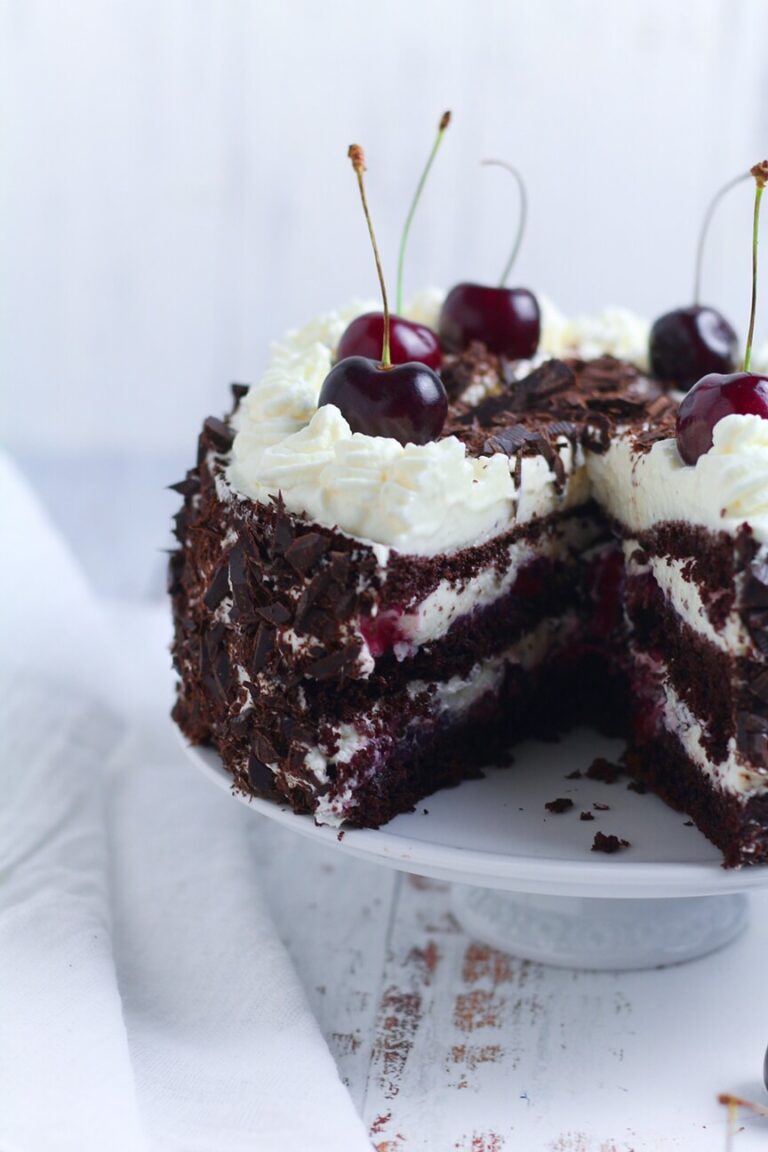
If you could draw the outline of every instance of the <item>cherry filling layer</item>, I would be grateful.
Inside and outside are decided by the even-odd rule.
[[[538,601],[543,607],[550,595],[552,580],[558,567],[549,557],[538,557],[521,566],[513,585],[496,600],[463,614],[452,621],[451,628],[469,618],[476,620],[487,613],[503,610],[518,615],[532,616],[532,609]],[[398,645],[410,646],[414,644],[413,633],[402,625],[407,613],[402,605],[394,605],[376,615],[362,618],[360,625],[360,631],[372,656],[376,659],[392,651]],[[516,606],[524,611],[516,611]]]
[[[404,609],[398,605],[384,611],[375,616],[361,618],[360,631],[369,649],[371,656],[378,658],[394,648],[396,644],[407,643],[408,639],[401,627],[400,622],[404,614]]]
[[[594,613],[589,630],[598,637],[606,639],[621,626],[623,619],[623,597],[625,582],[625,574],[623,554],[617,547],[603,550],[593,559],[587,573],[587,588],[594,607]]]

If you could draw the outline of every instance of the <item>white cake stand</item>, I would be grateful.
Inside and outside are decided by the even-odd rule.
[[[680,814],[672,811],[652,795],[629,790],[626,776],[613,783],[565,777],[576,768],[584,772],[597,755],[615,761],[623,745],[580,729],[556,744],[528,742],[516,750],[512,768],[489,768],[484,779],[469,781],[424,799],[415,812],[399,816],[379,830],[346,829],[342,834],[275,802],[234,795],[256,812],[338,851],[372,862],[454,883],[454,912],[471,935],[507,952],[552,965],[594,969],[643,969],[691,960],[726,945],[745,928],[748,916],[747,891],[768,886],[768,866],[725,871],[718,851]],[[231,778],[212,751],[188,747],[189,755],[211,780],[231,792]],[[629,840],[630,847],[612,856],[590,851],[597,830]],[[544,804],[560,797],[573,800],[575,806],[563,814],[550,814]],[[579,819],[583,810],[593,813],[591,822]],[[595,809],[594,804],[609,804],[609,810]]]

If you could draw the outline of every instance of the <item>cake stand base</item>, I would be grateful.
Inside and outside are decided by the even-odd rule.
[[[745,927],[748,919],[748,900],[741,894],[661,899],[619,899],[591,897],[564,897],[517,894],[494,889],[454,885],[452,907],[463,928],[475,938],[516,956],[554,966],[598,970],[625,970],[653,968],[692,960],[719,949],[735,939]]]

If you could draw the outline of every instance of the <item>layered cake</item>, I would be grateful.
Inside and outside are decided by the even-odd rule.
[[[196,466],[177,487],[183,497],[169,573],[175,620],[174,660],[180,678],[174,717],[190,742],[215,747],[239,791],[278,798],[325,824],[376,827],[436,789],[471,776],[529,734],[550,738],[578,720],[611,727],[628,738],[627,770],[696,822],[732,865],[768,860],[768,423],[758,414],[729,414],[715,424],[712,444],[692,465],[683,462],[674,431],[679,396],[648,374],[648,326],[619,309],[572,324],[545,307],[536,356],[517,361],[478,342],[443,356],[440,374],[449,402],[443,429],[424,444],[354,431],[338,406],[318,402],[349,321],[371,310],[361,305],[290,333],[276,348],[259,384],[234,387],[234,409],[224,420],[205,421]],[[406,313],[412,322],[438,329],[442,295],[430,292]]]

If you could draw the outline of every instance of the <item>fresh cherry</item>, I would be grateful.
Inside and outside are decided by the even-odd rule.
[[[439,371],[442,361],[442,353],[437,335],[429,327],[404,318],[400,314],[388,317],[391,362],[398,365],[417,361]],[[337,359],[353,356],[361,356],[376,360],[383,346],[385,315],[379,311],[358,316],[347,328],[341,338],[337,351]],[[420,197],[444,134],[451,120],[450,111],[441,116],[433,146],[411,202],[401,235],[397,273],[397,313],[403,309],[403,278],[405,253],[410,229]]]
[[[446,420],[448,401],[444,386],[435,372],[422,363],[408,363],[385,368],[374,360],[359,355],[339,360],[324,381],[317,406],[332,404],[339,408],[353,431],[372,436],[392,437],[402,443],[424,444],[438,437]]]
[[[498,286],[493,287],[472,283],[460,283],[449,292],[441,311],[438,328],[443,347],[450,352],[460,352],[476,341],[482,342],[493,353],[513,359],[530,359],[535,353],[539,343],[541,323],[539,304],[532,292],[522,288],[507,288],[506,284],[521,245],[527,217],[527,195],[522,178],[516,169],[502,161],[490,160],[483,163],[505,168],[516,180],[520,201],[518,226],[513,247],[505,266]]]
[[[437,335],[427,326],[406,319],[398,314],[388,318],[391,362],[397,365],[417,361],[437,371],[442,366],[442,352]],[[337,359],[353,356],[360,356],[377,360],[383,345],[385,318],[384,313],[372,312],[360,316],[353,320],[342,336],[337,351]],[[410,229],[420,197],[444,134],[451,120],[450,111],[441,116],[433,146],[410,205],[401,236],[397,273],[397,313],[401,312],[403,305],[403,278],[405,253]]]
[[[731,325],[717,310],[699,305],[672,310],[656,320],[650,331],[649,355],[652,372],[659,379],[686,391],[705,374],[714,372],[725,373],[732,372],[736,364],[739,338]]]
[[[427,326],[393,315],[390,319],[390,352],[392,363],[396,365],[417,361],[439,371],[442,361],[441,348],[436,334]],[[383,347],[384,317],[381,312],[370,312],[362,315],[353,320],[342,335],[337,352],[337,360],[356,355],[377,360]]]
[[[756,309],[758,225],[762,194],[768,179],[768,160],[750,169],[756,185],[753,221],[752,250],[752,288],[749,325],[743,371],[729,374],[711,373],[700,379],[691,389],[681,403],[677,417],[676,436],[679,453],[686,464],[693,465],[712,447],[714,426],[728,415],[755,415],[768,420],[768,376],[750,373],[750,366]]]
[[[359,191],[373,249],[383,302],[381,361],[362,356],[349,356],[339,359],[326,378],[320,392],[318,407],[333,404],[340,410],[353,431],[373,436],[393,437],[403,445],[408,443],[423,444],[440,436],[447,414],[448,406],[447,395],[439,376],[424,363],[409,362],[393,366],[390,351],[390,316],[385,281],[366,198],[364,181],[365,163],[363,149],[358,145],[351,145],[348,154],[357,177]]]
[[[737,363],[738,338],[732,326],[718,310],[700,305],[703,259],[708,231],[717,206],[730,190],[750,177],[750,173],[742,173],[719,189],[708,205],[701,227],[697,247],[694,286],[694,302],[692,306],[679,308],[664,314],[652,325],[649,342],[649,358],[652,371],[657,378],[686,392],[706,373],[733,373]]]
[[[458,352],[465,349],[474,341],[482,341],[491,352],[513,359],[529,359],[535,354],[540,338],[540,310],[535,295],[526,289],[485,286],[471,283],[461,283],[450,291],[442,307],[439,322],[439,335],[444,349],[450,352]]]
[[[713,446],[713,429],[720,420],[729,415],[756,415],[768,420],[768,377],[747,372],[739,372],[726,375],[715,373],[705,376],[696,383],[683,400],[679,408],[676,431],[678,448],[685,463],[692,465]]]

